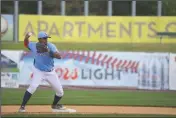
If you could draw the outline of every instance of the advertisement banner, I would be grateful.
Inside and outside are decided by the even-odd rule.
[[[3,14],[1,16],[1,40],[4,41],[12,41],[13,39],[13,15],[9,15]]]
[[[169,68],[168,70],[169,62],[169,54],[165,53],[143,53],[121,52],[95,51],[63,51],[61,52],[63,59],[59,60],[55,59],[55,70],[58,75],[58,77],[63,85],[85,86],[106,87],[126,87],[143,89],[160,90],[169,90]],[[30,83],[33,78],[33,71],[32,73],[33,65],[33,59],[34,55],[29,52],[24,52],[20,62],[20,71],[19,84],[25,85]],[[43,85],[49,85],[45,82],[40,84]]]
[[[115,17],[117,16],[109,17],[103,16],[99,17],[95,16],[87,16],[89,17],[81,16],[59,16],[39,15],[20,15],[19,18],[19,40],[22,41],[24,37],[27,32],[32,32],[34,37],[30,37],[32,41],[37,41],[37,33],[42,30],[42,31],[46,31],[52,38],[51,39],[52,42],[101,42],[108,43],[106,42],[128,43],[159,43],[160,41],[159,37],[155,35],[158,32],[176,32],[176,17],[119,17]],[[176,40],[166,37],[161,41],[164,43],[176,43]]]
[[[169,71],[170,69],[169,74],[169,82],[170,90],[176,90],[176,54],[175,53],[171,53],[170,56],[170,60]]]
[[[19,86],[18,81],[19,77],[19,73],[17,72],[1,72],[1,87],[8,88],[18,88]]]
[[[55,59],[55,70],[57,73],[63,85],[68,85],[87,86],[115,86],[115,87],[119,86],[136,87],[137,85],[137,74],[135,73],[131,74],[127,72],[122,72],[114,67],[115,68],[106,68],[106,62],[102,62],[98,60],[97,61],[96,63],[93,63],[91,57],[92,52],[86,52],[80,51],[79,57],[80,55],[82,59],[80,60],[76,56],[75,52],[69,51],[63,51],[64,56],[63,54],[64,59],[60,60]],[[20,63],[21,67],[20,72],[20,81],[18,81],[22,84],[26,84],[30,83],[31,80],[33,75],[32,71],[33,65],[33,56],[30,52],[26,52],[22,58]],[[131,62],[135,66],[132,68],[134,72],[137,64],[137,62]],[[127,75],[135,76],[132,78],[128,78],[125,76]],[[85,53],[85,55],[82,55],[81,53]],[[99,56],[98,59],[102,59]],[[45,83],[41,83],[45,85],[47,84]],[[25,79],[23,78],[28,78],[29,79]],[[122,73],[126,73],[126,75],[125,74]],[[96,60],[95,58],[94,61]]]

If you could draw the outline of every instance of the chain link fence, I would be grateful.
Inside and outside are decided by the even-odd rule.
[[[89,14],[87,14],[91,16],[93,15],[104,16],[108,15],[108,10],[112,9],[112,16],[128,16],[132,15],[132,6],[133,8],[132,2],[135,2],[135,8],[136,16],[156,16],[160,11],[162,16],[175,16],[176,14],[176,6],[175,8],[176,2],[173,0],[159,1],[155,0],[145,1],[136,1],[128,0],[130,1],[106,0],[44,0],[40,2],[38,1],[21,1],[19,0],[19,5],[18,10],[19,8],[19,14],[38,14],[39,9],[41,9],[42,14],[47,15],[62,15],[62,8],[64,11],[65,15],[71,16],[76,15],[74,16],[81,15],[85,15],[85,7],[87,3],[88,5],[88,10]],[[14,14],[15,7],[14,6],[15,1],[2,1],[2,5],[1,12],[3,14]],[[161,1],[161,10],[158,9],[160,3]],[[108,8],[109,4],[113,4],[109,6],[112,7]],[[39,4],[41,4],[41,8],[39,8]]]

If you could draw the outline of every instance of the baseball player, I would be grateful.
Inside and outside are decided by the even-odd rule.
[[[48,34],[42,31],[38,33],[38,42],[31,42],[30,43],[29,38],[32,34],[31,33],[27,33],[24,39],[24,46],[30,50],[35,56],[34,55],[34,59],[33,66],[34,64],[33,73],[33,78],[29,86],[24,95],[23,99],[19,112],[25,112],[25,106],[31,97],[33,93],[34,93],[41,82],[42,81],[44,80],[48,82],[55,91],[56,93],[54,97],[54,100],[51,106],[51,107],[54,112],[57,112],[57,110],[63,110],[66,108],[62,105],[57,103],[61,100],[61,99],[64,93],[63,90],[62,86],[54,69],[54,58],[61,59],[61,56],[55,45],[47,41],[49,37]]]

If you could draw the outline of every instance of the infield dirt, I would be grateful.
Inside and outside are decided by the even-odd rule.
[[[176,115],[176,108],[157,107],[141,107],[123,106],[76,106],[66,105],[67,108],[75,109],[77,111],[76,114],[155,114],[172,115]],[[50,106],[48,105],[27,105],[26,108],[26,113],[33,114],[53,114],[53,113]],[[2,115],[9,114],[14,114],[18,112],[19,106],[17,105],[8,105],[6,106],[1,106],[1,111]]]

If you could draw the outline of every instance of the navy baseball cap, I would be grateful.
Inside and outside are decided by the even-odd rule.
[[[46,32],[42,31],[41,30],[38,34],[38,39],[43,38],[52,38],[49,36],[48,35]]]

